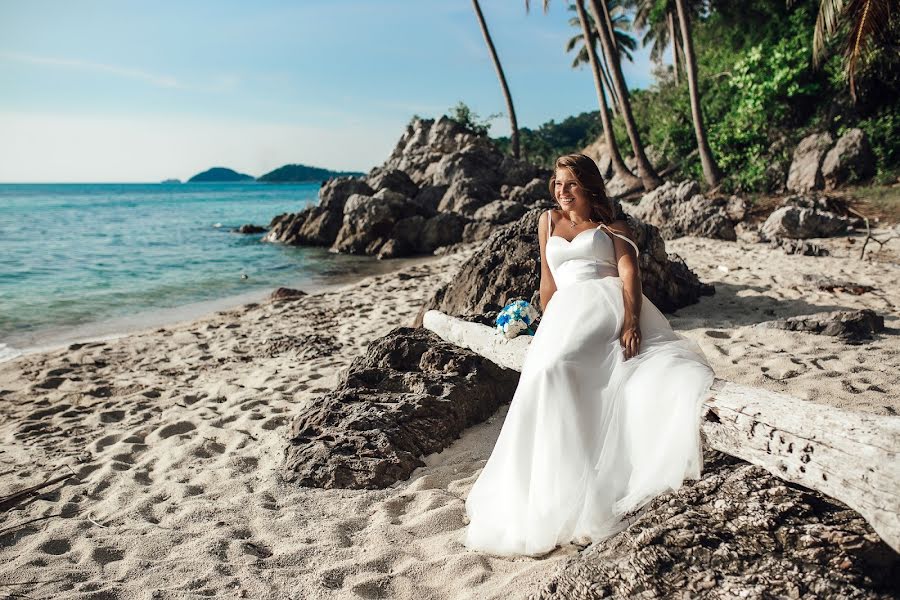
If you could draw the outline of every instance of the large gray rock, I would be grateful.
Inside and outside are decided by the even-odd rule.
[[[865,134],[861,129],[853,128],[842,135],[834,146],[824,157],[821,170],[825,188],[833,189],[845,183],[866,180],[875,174],[875,159]]]
[[[638,205],[628,211],[634,217],[657,227],[666,240],[688,235],[720,239],[736,241],[735,224],[743,219],[746,209],[743,200],[737,197],[728,198],[717,196],[708,197],[699,194],[699,186],[696,182],[688,180],[677,184],[669,182],[644,195]]]
[[[375,191],[386,189],[400,194],[407,197],[414,198],[419,192],[419,188],[406,173],[397,169],[388,169],[377,167],[370,172],[366,178],[366,183]]]
[[[707,451],[702,479],[651,501],[626,529],[565,560],[531,597],[542,600],[595,600],[603,598],[662,598],[722,600],[735,598],[766,599],[808,598],[885,600],[900,595],[900,556],[885,544],[858,513],[821,495],[777,479],[761,468],[714,451]]]
[[[495,200],[482,207],[475,212],[474,217],[475,221],[485,221],[495,224],[505,224],[513,221],[521,217],[528,209],[522,204],[512,200]]]
[[[276,216],[270,223],[268,232],[262,239],[267,242],[280,243],[295,245],[330,246],[333,242],[341,226],[343,217],[340,211],[319,206],[311,206],[298,213],[289,213]]]
[[[373,489],[386,487],[409,476],[417,467],[424,466],[423,456],[445,449],[467,428],[483,421],[511,399],[518,381],[518,372],[500,367],[470,351],[447,343],[425,329],[399,328],[371,343],[365,355],[355,359],[336,388],[309,404],[293,421],[281,473],[284,480],[308,487]]]
[[[354,193],[345,203],[342,225],[336,236],[332,249],[337,251],[355,254],[377,254],[383,245],[391,238],[395,225],[404,217],[416,215],[418,207],[403,196],[383,188],[372,197]]]
[[[826,154],[833,145],[834,141],[831,135],[826,132],[812,134],[804,138],[795,149],[787,180],[787,189],[796,192],[804,192],[821,189],[825,186],[821,171],[822,164]]]
[[[327,180],[321,187],[319,191],[319,201],[318,206],[322,208],[336,211],[339,213],[343,212],[345,201],[354,194],[371,195],[376,191],[362,179],[355,177],[338,177]]]
[[[544,208],[531,210],[519,220],[495,230],[481,248],[462,266],[454,279],[436,292],[420,311],[416,319],[418,325],[427,309],[436,309],[454,316],[481,314],[498,310],[513,299],[527,298],[535,307],[539,307],[540,257],[537,238],[538,220]],[[715,293],[712,286],[701,282],[680,258],[668,255],[658,230],[653,226],[628,218],[636,242],[641,251],[639,259],[643,292],[661,310],[670,312],[697,301],[700,296]],[[619,208],[619,218],[626,218]]]
[[[549,201],[551,195],[549,189],[548,180],[539,178],[535,178],[523,186],[513,186],[505,185],[501,187],[501,198],[514,201],[524,205],[531,205],[544,202]]]
[[[846,208],[837,201],[826,196],[798,195],[786,198],[780,207],[771,213],[760,228],[760,236],[763,240],[772,241],[781,238],[803,239],[819,237],[829,237],[844,231],[856,221],[844,215]]]

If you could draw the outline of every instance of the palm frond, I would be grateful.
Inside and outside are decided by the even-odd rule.
[[[849,76],[851,95],[855,101],[856,96],[855,83],[855,75],[858,59],[870,41],[877,35],[883,32],[884,27],[890,22],[890,0],[852,0],[847,9],[847,16],[851,23],[851,28],[844,54],[847,59],[847,72]]]
[[[826,40],[835,32],[838,27],[841,14],[845,6],[845,0],[820,0],[819,10],[814,31],[813,50],[813,62],[815,66],[818,66],[825,54],[826,44]]]

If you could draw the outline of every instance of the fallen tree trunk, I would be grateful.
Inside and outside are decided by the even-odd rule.
[[[787,395],[716,379],[703,411],[702,431],[707,443],[713,448],[762,467],[777,477],[813,489],[842,502],[862,515],[885,542],[900,553],[900,418],[867,414],[800,400]],[[431,309],[424,316],[423,325],[450,343],[468,348],[501,366],[520,370],[531,338],[523,335],[508,341],[491,327],[455,318]]]

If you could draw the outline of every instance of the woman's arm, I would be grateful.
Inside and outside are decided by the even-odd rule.
[[[539,218],[538,231],[541,265],[541,269],[539,290],[542,312],[545,311],[550,300],[557,288],[546,259],[546,249],[547,234],[549,230],[549,223],[547,222],[548,212],[543,212]]]
[[[620,341],[624,350],[626,360],[638,354],[640,347],[641,335],[639,321],[641,311],[642,293],[640,275],[636,251],[632,244],[614,235],[613,237],[619,276],[623,283],[623,300],[625,313],[622,332],[620,336]],[[621,220],[613,222],[610,226],[611,230],[632,240],[632,234],[626,222]]]

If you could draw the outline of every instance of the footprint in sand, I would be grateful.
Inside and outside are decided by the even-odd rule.
[[[165,439],[173,436],[187,433],[196,429],[196,427],[193,423],[186,421],[183,421],[164,426],[157,431],[160,438]]]
[[[43,543],[39,548],[42,552],[53,555],[61,555],[67,553],[72,549],[68,541],[64,539],[52,539]]]

